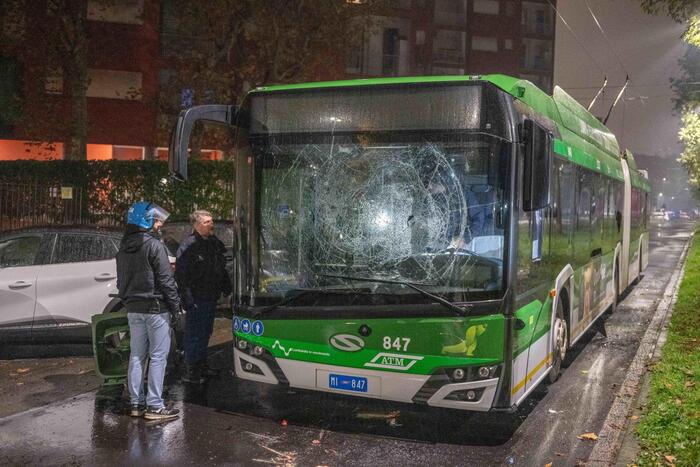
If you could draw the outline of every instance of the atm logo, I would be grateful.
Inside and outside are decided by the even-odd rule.
[[[389,369],[401,371],[406,371],[412,367],[418,361],[423,360],[424,356],[418,356],[397,354],[385,353],[383,352],[378,354],[369,362],[364,364],[365,367],[371,367],[385,369]]]
[[[330,345],[339,350],[349,352],[355,352],[361,350],[365,344],[362,338],[358,336],[347,334],[337,334],[332,336],[329,340]]]

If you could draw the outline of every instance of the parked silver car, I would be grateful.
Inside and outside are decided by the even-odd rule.
[[[0,340],[6,342],[31,340],[76,341],[89,340],[91,316],[97,312],[109,311],[115,300],[108,295],[116,292],[116,269],[115,258],[122,233],[114,230],[79,227],[48,227],[17,230],[0,235]]]

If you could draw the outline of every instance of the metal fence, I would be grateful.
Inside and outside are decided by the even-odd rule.
[[[66,225],[91,223],[86,207],[87,200],[83,195],[83,189],[72,187],[64,187],[36,182],[34,183],[0,183],[0,232],[13,229],[38,225],[48,225],[61,224]]]

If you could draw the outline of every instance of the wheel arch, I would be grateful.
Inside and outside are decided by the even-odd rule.
[[[123,308],[123,304],[121,300],[117,297],[113,297],[104,308],[102,313],[111,313],[117,311],[121,308]]]

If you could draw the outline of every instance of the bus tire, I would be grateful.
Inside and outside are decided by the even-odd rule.
[[[641,279],[642,267],[642,259],[641,246],[640,249],[638,257],[638,273],[633,282],[634,287],[635,286],[639,283]]]
[[[613,280],[613,301],[610,308],[611,314],[616,312],[618,307],[620,291],[619,293],[619,268],[616,260],[614,269]]]
[[[554,342],[552,353],[552,364],[548,376],[548,380],[550,384],[554,383],[560,376],[562,364],[566,356],[568,345],[568,325],[564,315],[562,300],[558,300],[557,303],[554,326],[552,330]]]

